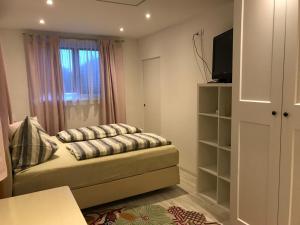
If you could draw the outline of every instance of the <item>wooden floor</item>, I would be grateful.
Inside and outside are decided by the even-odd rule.
[[[207,201],[196,196],[193,196],[177,186],[164,189],[133,197],[123,200],[118,201],[100,206],[104,209],[109,208],[128,207],[133,207],[140,206],[148,204],[158,204],[164,207],[173,206],[178,206],[183,208],[187,210],[194,211],[202,213],[206,216],[209,221],[217,221],[224,225],[230,225],[228,221],[228,213],[223,213],[218,210],[214,210],[213,205],[208,203]]]

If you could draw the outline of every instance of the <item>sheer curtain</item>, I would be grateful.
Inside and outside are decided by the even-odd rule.
[[[50,135],[54,135],[59,131],[65,129],[65,117],[64,98],[62,77],[59,54],[59,38],[54,36],[38,35],[24,34],[24,42],[26,59],[29,93],[30,112],[32,116],[37,116],[40,123]]]
[[[125,96],[124,82],[123,63],[123,53],[121,44],[116,42],[112,40],[99,40],[100,57],[101,79],[101,90],[100,121],[104,124],[113,123],[126,122]]]
[[[12,122],[11,108],[10,105],[6,76],[1,48],[0,45],[0,198],[7,197],[11,196],[12,192],[12,173],[10,160],[9,155],[8,127],[9,123]]]
[[[67,102],[71,102],[74,104],[83,104],[100,103],[100,78],[99,55],[98,47],[96,41],[90,40],[62,39],[60,42],[60,57],[63,77],[65,101]]]

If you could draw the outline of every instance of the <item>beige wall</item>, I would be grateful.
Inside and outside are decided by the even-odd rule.
[[[29,112],[28,93],[27,78],[23,42],[22,35],[22,31],[18,30],[6,30],[2,29],[0,32],[0,41],[3,51],[8,83],[14,120],[18,121],[24,119],[25,116],[30,114]],[[142,99],[138,93],[140,92],[141,86],[138,86],[140,77],[138,62],[138,57],[137,42],[134,40],[126,40],[124,43],[125,71],[126,97],[127,113],[128,123],[143,127],[143,115],[141,114],[142,106]],[[84,105],[78,106],[68,105],[66,109],[67,123],[69,128],[98,124],[98,108],[93,105]]]
[[[180,166],[191,173],[196,175],[197,139],[197,82],[205,82],[197,66],[194,57],[192,41],[192,34],[203,28],[205,29],[205,51],[211,68],[212,48],[212,41],[214,36],[232,28],[233,22],[233,3],[230,1],[215,5],[216,1],[210,4],[209,1],[204,1],[203,9],[199,9],[200,16],[182,24],[174,26],[150,36],[144,38],[139,41],[140,57],[141,60],[149,58],[161,57],[161,84],[162,90],[161,94],[162,102],[161,108],[162,122],[161,127],[162,131],[162,135],[173,141],[173,142],[180,150]]]

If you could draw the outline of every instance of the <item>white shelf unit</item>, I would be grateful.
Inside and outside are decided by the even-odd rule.
[[[198,163],[198,180],[197,186],[199,194],[201,195],[210,201],[226,209],[230,209],[230,180],[231,136],[231,108],[232,84],[199,84],[198,87]]]

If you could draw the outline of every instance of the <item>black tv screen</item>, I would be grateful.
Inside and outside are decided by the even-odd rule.
[[[215,37],[213,41],[213,62],[212,79],[217,81],[220,82],[224,82],[228,83],[232,82],[232,63],[233,41],[233,29],[230,30]]]

